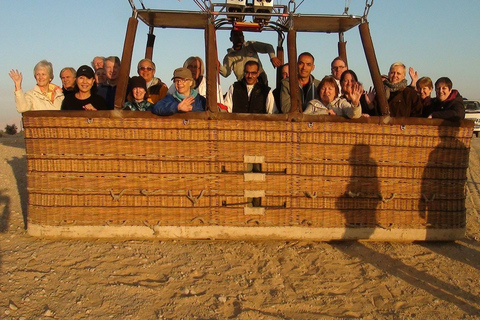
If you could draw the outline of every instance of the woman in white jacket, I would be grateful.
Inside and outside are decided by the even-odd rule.
[[[360,98],[363,92],[361,87],[357,82],[354,86],[351,95],[351,103],[344,98],[338,97],[339,93],[339,89],[335,79],[331,76],[327,76],[323,78],[318,87],[318,94],[321,100],[314,99],[309,102],[303,114],[326,115],[337,115],[352,119],[359,118],[361,115],[361,111]]]
[[[23,78],[22,73],[17,70],[11,70],[9,74],[15,85],[15,100],[17,111],[21,113],[32,110],[60,110],[64,96],[60,87],[51,83],[54,77],[52,64],[46,60],[42,60],[35,65],[34,70],[34,76],[36,80],[36,86],[31,90],[24,93],[21,86]]]

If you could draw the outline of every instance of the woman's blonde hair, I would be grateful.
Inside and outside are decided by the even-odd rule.
[[[195,61],[199,61],[200,63],[200,75],[204,75],[205,70],[204,70],[205,68],[203,60],[200,57],[196,56],[192,56],[188,58],[187,58],[183,65],[184,68],[188,68],[188,67],[191,63]]]

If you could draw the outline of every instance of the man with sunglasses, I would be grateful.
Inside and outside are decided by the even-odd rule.
[[[154,77],[156,69],[155,65],[153,61],[149,59],[143,59],[139,61],[137,68],[138,75],[145,79],[147,86],[147,90],[149,98],[148,100],[153,104],[162,99],[167,95],[168,87],[158,78]]]

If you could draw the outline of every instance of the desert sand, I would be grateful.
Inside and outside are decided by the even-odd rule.
[[[472,138],[467,187],[467,233],[464,239],[453,242],[391,243],[354,242],[248,241],[181,241],[61,240],[32,238],[25,230],[24,215],[27,206],[26,163],[23,135],[0,137],[0,319],[339,319],[480,319],[480,219],[477,210],[480,206],[480,138]]]

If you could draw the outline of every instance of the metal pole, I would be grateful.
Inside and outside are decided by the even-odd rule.
[[[119,76],[119,80],[116,89],[115,99],[114,101],[115,109],[121,109],[124,105],[128,83],[134,44],[136,32],[138,24],[138,20],[134,17],[130,17],[128,21],[127,28],[124,45],[122,56]]]
[[[153,60],[153,50],[156,36],[153,33],[154,29],[155,28],[151,27],[149,28],[149,32],[147,36],[147,44],[146,48],[145,57],[147,59]]]
[[[380,72],[379,69],[370,33],[369,26],[368,22],[364,22],[359,25],[359,29],[361,38],[370,72],[376,93],[376,99],[379,105],[382,115],[389,115],[388,101],[387,101]]]
[[[218,113],[217,100],[217,85],[216,81],[217,77],[217,64],[218,58],[217,58],[216,35],[214,23],[212,18],[210,22],[208,20],[205,32],[205,40],[207,44],[206,49],[206,92],[207,108],[210,112],[214,113]]]
[[[297,63],[296,40],[296,31],[292,29],[288,31],[287,38],[288,59],[289,67],[289,77],[290,91],[291,105],[291,109],[289,113],[299,113],[301,109],[301,102],[299,93],[298,72]]]

